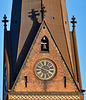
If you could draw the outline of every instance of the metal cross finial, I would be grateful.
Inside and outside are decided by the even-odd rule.
[[[33,8],[31,12],[28,13],[31,15],[27,16],[31,18],[31,20],[35,20],[36,21],[37,20],[37,16],[39,16],[40,15],[38,11],[39,10],[35,10]]]
[[[74,16],[74,14],[72,18],[71,17],[72,21],[69,21],[74,25],[72,26],[74,31],[75,28],[75,23],[76,23],[78,22],[74,20],[76,19]]]
[[[46,10],[45,9],[45,5],[44,7],[43,3],[40,11],[42,15],[42,21],[44,18]]]
[[[7,24],[6,24],[8,21],[6,15],[5,13],[3,19],[5,19],[1,21],[4,23],[4,29],[6,29]]]

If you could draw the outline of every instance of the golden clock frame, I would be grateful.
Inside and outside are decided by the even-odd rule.
[[[35,63],[33,68],[34,74],[34,76],[38,79],[42,81],[50,81],[51,80],[56,76],[57,72],[57,67],[53,60],[52,60],[48,58],[40,58],[42,59],[38,59]],[[43,78],[38,77],[36,73],[35,68],[38,62],[42,61],[43,60],[47,60],[51,62],[51,64],[52,62],[55,68],[55,74],[50,78],[46,80],[41,79]]]

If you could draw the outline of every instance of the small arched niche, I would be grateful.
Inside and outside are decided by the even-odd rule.
[[[46,36],[42,36],[44,37],[41,39],[41,51],[49,51],[49,42],[47,37]]]

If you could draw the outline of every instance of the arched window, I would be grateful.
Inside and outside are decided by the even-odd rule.
[[[49,42],[47,37],[45,35],[41,40],[41,51],[49,51]]]

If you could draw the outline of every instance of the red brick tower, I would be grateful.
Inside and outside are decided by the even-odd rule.
[[[12,18],[10,34],[11,47],[10,53],[8,52],[7,59],[6,59],[9,64],[9,71],[7,68],[8,75],[8,88],[8,100],[22,100],[20,99],[27,100],[42,100],[40,99],[47,100],[84,100],[84,96],[82,90],[79,62],[78,56],[77,45],[76,40],[75,25],[76,22],[74,16],[73,17],[71,22],[73,23],[73,31],[69,32],[69,26],[66,8],[65,0],[18,0],[14,0],[13,3]],[[9,44],[9,40],[8,42],[7,46]],[[11,56],[8,55],[10,54],[11,52]],[[10,61],[12,62],[10,65]]]

